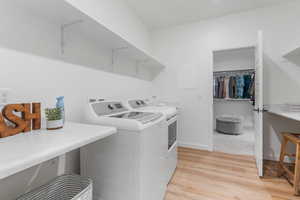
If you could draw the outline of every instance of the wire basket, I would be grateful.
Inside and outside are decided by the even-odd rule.
[[[92,200],[92,181],[91,179],[82,177],[78,175],[64,175],[58,177],[49,183],[45,185],[19,197],[17,200]]]

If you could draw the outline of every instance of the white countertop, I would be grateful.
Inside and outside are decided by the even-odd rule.
[[[64,154],[93,142],[111,135],[117,132],[116,128],[93,125],[82,124],[70,122],[66,122],[64,129],[50,131],[44,130],[40,130],[19,134],[18,135],[0,139],[0,150],[1,154],[0,159],[0,179],[3,179],[18,172],[22,171],[36,165]]]
[[[268,110],[269,113],[277,115],[283,117],[293,120],[300,121],[300,112],[291,112],[283,111],[282,109],[274,107],[270,107]]]

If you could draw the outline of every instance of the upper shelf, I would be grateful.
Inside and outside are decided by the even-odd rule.
[[[300,66],[300,47],[297,48],[283,55],[283,57],[295,64],[299,66]]]
[[[40,18],[44,19],[48,22],[59,25],[58,27],[61,27],[62,33],[61,50],[63,54],[64,48],[64,31],[72,31],[76,32],[92,41],[95,44],[99,45],[99,47],[109,49],[114,55],[114,53],[125,57],[136,62],[141,66],[148,67],[152,67],[158,69],[162,69],[166,67],[163,64],[147,52],[135,46],[120,36],[101,24],[100,23],[63,0],[25,0],[27,1],[12,0],[13,5],[26,9],[32,14]]]

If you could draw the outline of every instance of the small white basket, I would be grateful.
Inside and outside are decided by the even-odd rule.
[[[64,175],[58,177],[49,183],[19,197],[17,200],[92,200],[92,181],[91,179],[82,177],[78,175]]]

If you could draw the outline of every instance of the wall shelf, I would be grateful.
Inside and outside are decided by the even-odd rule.
[[[65,32],[71,33],[75,32],[90,40],[93,43],[102,48],[107,49],[107,51],[112,52],[112,64],[115,60],[117,55],[127,59],[132,60],[134,64],[137,60],[139,63],[139,67],[153,68],[156,70],[161,70],[166,67],[156,58],[147,52],[137,47],[92,18],[67,2],[63,0],[46,0],[42,1],[38,0],[27,0],[25,1],[11,1],[14,6],[23,8],[26,11],[37,18],[45,20],[45,22],[57,25],[57,27],[61,29],[61,54],[64,55],[67,34]],[[119,49],[123,49],[120,52]]]
[[[294,49],[291,51],[283,55],[284,58],[299,66],[300,66],[300,47],[299,47],[295,49]]]

